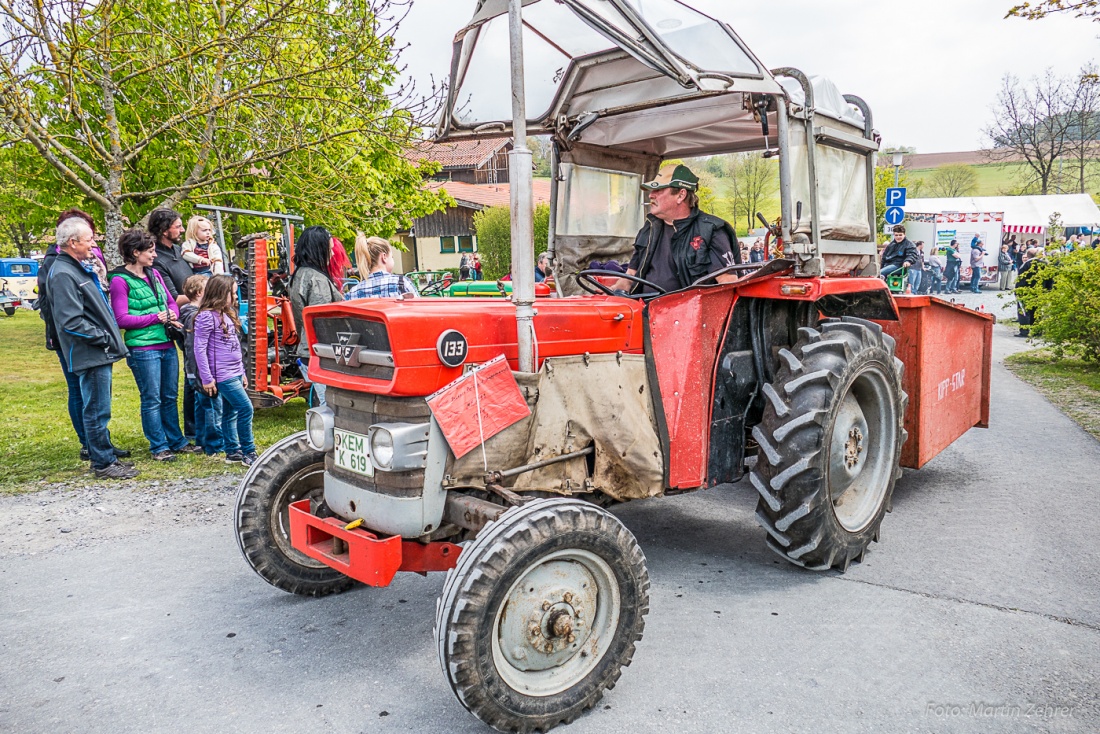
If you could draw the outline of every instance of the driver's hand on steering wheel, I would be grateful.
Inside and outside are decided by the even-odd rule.
[[[630,297],[630,293],[627,290],[620,288],[613,289],[613,295],[621,297]]]

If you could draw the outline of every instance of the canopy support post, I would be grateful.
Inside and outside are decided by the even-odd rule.
[[[510,0],[508,5],[513,126],[513,148],[509,155],[511,230],[511,257],[514,300],[516,311],[519,372],[535,372],[534,355],[534,271],[533,236],[533,187],[532,154],[526,144],[526,121],[522,29],[522,0]]]

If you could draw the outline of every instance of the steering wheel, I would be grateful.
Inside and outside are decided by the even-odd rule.
[[[620,272],[595,269],[586,269],[576,273],[575,277],[579,286],[588,293],[593,294],[601,293],[611,296],[619,296],[623,295],[596,280],[593,276],[598,275],[612,276],[630,281],[644,286],[655,291],[658,296],[667,293],[665,289],[651,282],[636,276]]]
[[[741,271],[751,271],[758,270],[767,263],[762,262],[757,263],[745,263],[726,266],[718,270],[704,275],[689,285],[689,287],[700,285],[719,276],[731,273],[737,273]]]
[[[420,296],[433,296],[442,293],[445,289],[451,285],[453,281],[449,279],[442,278],[431,282],[424,286],[420,291]]]

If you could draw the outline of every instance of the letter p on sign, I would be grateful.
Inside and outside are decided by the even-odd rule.
[[[887,207],[904,207],[906,203],[906,188],[902,187],[896,188],[886,188],[886,200],[885,202]]]

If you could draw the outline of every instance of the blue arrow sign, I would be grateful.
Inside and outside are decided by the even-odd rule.
[[[902,187],[896,188],[887,188],[886,193],[885,202],[887,207],[904,207],[906,204],[906,188]]]
[[[904,217],[904,213],[903,209],[897,206],[891,206],[886,209],[885,216],[885,222],[890,225],[896,225],[902,223]]]

